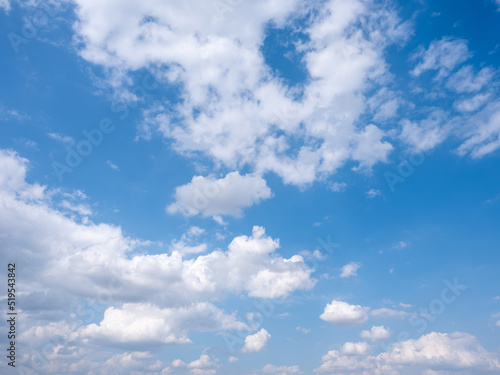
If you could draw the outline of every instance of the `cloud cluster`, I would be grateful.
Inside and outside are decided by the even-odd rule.
[[[280,242],[266,235],[264,228],[255,226],[250,236],[236,236],[225,251],[220,249],[209,251],[206,245],[202,249],[207,254],[199,255],[188,242],[203,233],[202,228],[192,227],[182,239],[171,246],[171,252],[152,255],[136,252],[137,248],[151,246],[148,242],[126,237],[119,226],[94,223],[86,216],[87,212],[69,211],[61,209],[60,200],[77,204],[87,198],[80,192],[70,194],[25,181],[29,162],[12,151],[0,150],[0,229],[2,245],[11,250],[0,254],[4,264],[13,252],[23,271],[23,294],[19,295],[24,331],[21,342],[28,347],[52,340],[65,343],[58,346],[74,348],[73,365],[68,364],[68,357],[56,352],[49,359],[58,363],[63,374],[72,366],[85,373],[90,367],[79,362],[92,355],[80,345],[104,345],[130,348],[137,344],[146,345],[179,344],[190,343],[189,331],[208,332],[231,330],[249,330],[248,326],[236,318],[236,312],[226,312],[210,302],[231,295],[246,295],[258,298],[272,298],[285,297],[298,290],[307,290],[314,286],[313,271],[299,254],[284,259],[278,252]],[[268,333],[261,330],[253,341],[249,337],[249,346],[257,350],[267,343]],[[133,363],[140,355],[130,354]]]
[[[319,373],[360,374],[406,374],[413,375],[420,374],[442,373],[465,374],[494,373],[500,371],[500,364],[497,354],[487,352],[477,341],[475,337],[465,333],[457,332],[448,334],[432,332],[415,340],[411,339],[393,344],[388,350],[377,355],[369,355],[369,351],[365,350],[366,346],[359,343],[346,343],[340,351],[334,350],[329,351],[322,359],[322,365],[314,371]]]
[[[261,50],[266,36],[265,26],[271,24],[279,28],[304,15],[303,7],[315,7],[301,2],[284,0],[243,2],[230,6],[222,18],[211,2],[192,7],[187,3],[130,0],[118,11],[111,4],[77,0],[75,32],[81,44],[80,55],[90,62],[109,68],[116,73],[112,78],[116,87],[116,77],[143,68],[153,71],[159,82],[179,88],[182,100],[173,102],[168,98],[154,102],[145,110],[142,131],[149,137],[154,131],[174,141],[173,145],[181,154],[190,155],[199,152],[213,159],[216,164],[235,169],[247,165],[260,174],[269,171],[275,172],[287,183],[303,186],[334,172],[350,160],[358,164],[357,169],[369,169],[378,162],[385,162],[393,147],[385,139],[386,133],[374,124],[360,124],[358,120],[365,110],[364,91],[383,83],[389,76],[383,56],[387,45],[405,40],[410,32],[408,24],[402,24],[396,14],[369,2],[353,1],[327,1],[304,29],[308,41],[297,44],[295,53],[303,54],[303,64],[309,75],[298,96],[296,88],[288,85],[273,74]],[[131,90],[121,96],[134,100],[141,100]],[[97,14],[106,19],[105,23],[100,22]]]

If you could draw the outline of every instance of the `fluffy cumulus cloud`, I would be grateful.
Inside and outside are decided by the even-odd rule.
[[[190,183],[177,187],[175,193],[175,202],[171,204],[167,207],[167,212],[172,214],[179,213],[185,216],[194,216],[200,214],[204,216],[229,215],[234,216],[241,216],[242,212],[242,208],[248,207],[272,196],[271,189],[267,186],[266,182],[262,177],[255,175],[241,175],[237,172],[233,172],[228,174],[223,178],[217,179],[211,176],[208,177],[198,176],[193,177]]]
[[[154,305],[138,303],[134,304],[128,303],[119,308],[110,307],[105,311],[103,320],[98,324],[91,324],[80,329],[77,334],[86,342],[90,341],[135,344],[179,344],[192,343],[187,334],[188,330],[207,331],[215,331],[233,329],[241,330],[249,328],[243,323],[236,320],[234,314],[226,315],[223,311],[208,303],[198,303],[187,307],[162,309]]]
[[[333,300],[331,303],[327,304],[323,313],[319,316],[322,320],[333,323],[340,326],[351,326],[358,325],[364,323],[368,320],[369,312],[370,308],[357,305],[351,305],[345,302],[337,300]]]
[[[93,223],[83,210],[70,211],[61,208],[60,202],[66,200],[77,204],[87,198],[80,192],[68,193],[25,181],[30,162],[11,151],[0,150],[0,229],[2,243],[10,252],[0,252],[0,258],[6,264],[9,254],[15,253],[17,261],[23,265],[23,294],[19,296],[24,329],[22,339],[25,344],[37,345],[57,337],[63,347],[74,348],[72,353],[73,367],[84,373],[90,369],[82,364],[94,355],[78,346],[109,344],[128,348],[138,343],[150,345],[190,343],[189,331],[207,332],[250,329],[237,319],[234,311],[226,312],[210,302],[227,296],[244,294],[259,298],[285,297],[297,290],[306,290],[314,287],[315,281],[311,276],[313,269],[307,266],[299,254],[284,259],[278,252],[280,242],[266,235],[263,227],[254,227],[251,235],[236,236],[226,250],[218,249],[198,255],[187,243],[189,238],[198,238],[204,231],[192,226],[181,240],[172,245],[170,252],[149,255],[135,249],[151,246],[148,242],[126,237],[118,226]],[[51,353],[50,362],[63,373],[70,373],[68,355],[61,352]],[[104,361],[112,356],[98,355],[95,359]],[[181,251],[183,246],[190,247],[186,252]]]
[[[391,333],[390,329],[387,329],[383,326],[372,326],[370,330],[363,330],[360,335],[360,337],[366,340],[369,340],[373,342],[380,342],[385,341],[389,339],[391,335]]]
[[[266,329],[262,329],[256,333],[252,335],[247,336],[244,341],[244,345],[241,351],[243,353],[254,353],[259,352],[270,342],[271,336]]]
[[[433,332],[415,340],[411,339],[393,344],[388,350],[377,355],[369,355],[369,351],[361,351],[355,350],[347,351],[330,350],[322,359],[322,365],[314,371],[320,373],[361,374],[427,374],[443,371],[447,374],[493,374],[500,370],[498,354],[488,352],[478,343],[476,338],[468,334],[458,332],[449,334]],[[353,347],[354,343],[346,343]]]

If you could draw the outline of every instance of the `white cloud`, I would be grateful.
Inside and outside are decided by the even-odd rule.
[[[0,0],[0,8],[2,8],[7,14],[10,10],[10,1],[8,0]]]
[[[80,215],[84,215],[88,216],[92,215],[92,212],[89,206],[85,204],[74,204],[66,200],[63,200],[60,205],[62,207],[69,210],[77,213]]]
[[[340,350],[340,352],[344,355],[352,356],[365,355],[369,352],[371,348],[370,345],[365,342],[359,342],[355,343],[351,342],[348,342],[344,343]]]
[[[259,352],[269,343],[271,336],[265,329],[262,329],[256,333],[252,335],[248,335],[245,339],[243,348],[241,350],[242,353],[254,353]]]
[[[377,196],[381,196],[383,195],[381,191],[377,189],[373,189],[373,188],[366,192],[367,197],[370,199],[372,199],[376,197]]]
[[[407,316],[409,315],[409,313],[404,311],[402,311],[386,308],[379,308],[381,309],[376,309],[371,311],[371,315],[373,316],[380,317],[397,317],[403,319]]]
[[[262,368],[261,373],[264,374],[286,375],[296,374],[300,374],[300,370],[298,366],[276,366],[271,364],[267,364]]]
[[[307,334],[311,332],[311,331],[312,330],[308,329],[298,326],[296,328],[297,331],[300,331],[304,333],[305,334]]]
[[[456,92],[461,93],[465,92],[470,93],[476,92],[480,90],[492,81],[494,74],[493,70],[488,67],[482,69],[476,74],[472,65],[466,65],[461,67],[457,72],[450,76],[446,84],[447,88]]]
[[[229,364],[230,363],[234,363],[238,362],[238,358],[234,356],[230,356],[228,359]]]
[[[442,39],[431,42],[427,50],[425,50],[420,54],[419,59],[421,60],[411,72],[412,75],[419,76],[424,72],[430,70],[438,70],[439,72],[436,78],[439,79],[449,75],[454,68],[468,59],[472,56],[468,49],[468,42],[463,39],[458,39],[450,37],[443,37]]]
[[[408,243],[404,241],[400,241],[394,245],[393,246],[392,248],[394,249],[398,249],[400,250],[406,248],[408,245]]]
[[[413,305],[404,303],[399,303],[399,306],[405,308],[409,308],[413,307]]]
[[[470,98],[458,100],[454,102],[454,107],[458,110],[462,112],[473,112],[481,108],[487,103],[491,96],[491,94],[487,93],[481,93],[483,94],[478,94]]]
[[[148,135],[158,133],[172,140],[174,148],[184,155],[202,154],[214,160],[217,166],[235,169],[247,166],[260,174],[270,171],[279,175],[285,183],[306,186],[331,174],[351,160],[358,162],[358,169],[368,169],[378,162],[385,162],[392,147],[384,138],[386,133],[374,125],[361,126],[358,121],[366,106],[363,94],[374,85],[382,85],[389,75],[383,52],[389,44],[404,42],[411,33],[409,23],[401,24],[396,13],[368,2],[354,1],[326,1],[302,29],[310,40],[297,44],[297,50],[304,55],[303,61],[311,79],[301,90],[301,99],[296,99],[297,88],[289,87],[272,73],[260,51],[266,36],[266,25],[285,26],[288,20],[308,13],[315,4],[283,0],[242,2],[230,6],[230,17],[221,17],[210,2],[191,7],[189,3],[146,1],[139,3],[130,0],[117,12],[112,4],[83,0],[77,0],[75,31],[81,46],[80,55],[87,60],[110,69],[112,86],[119,87],[121,96],[137,100],[136,96],[127,91],[128,72],[148,67],[155,72],[161,85],[177,85],[183,100],[174,106],[162,99],[147,105],[141,130]],[[396,102],[387,103],[378,116],[388,118],[396,111]],[[107,20],[105,25],[99,21],[100,16]]]
[[[285,259],[278,253],[279,241],[266,235],[263,227],[254,227],[251,236],[235,236],[226,250],[207,250],[205,254],[184,259],[181,248],[165,254],[154,250],[152,255],[144,254],[144,248],[152,246],[149,242],[126,237],[120,227],[102,223],[93,223],[90,219],[83,221],[58,209],[60,197],[75,205],[86,197],[80,191],[70,194],[25,181],[29,163],[13,151],[0,150],[0,229],[2,245],[16,254],[16,259],[23,267],[23,293],[18,296],[23,306],[22,318],[24,330],[19,342],[28,351],[55,338],[65,341],[64,350],[74,354],[64,354],[51,351],[50,367],[57,373],[84,373],[107,374],[98,367],[115,354],[94,349],[105,345],[137,349],[137,345],[190,342],[190,331],[209,332],[230,329],[240,329],[247,326],[235,318],[234,312],[226,312],[208,301],[221,301],[228,296],[245,294],[258,298],[286,297],[298,289],[305,290],[312,288],[315,282],[311,277],[313,271],[298,254]],[[202,228],[192,227],[186,232],[186,239],[198,239],[203,233]],[[166,364],[161,368],[149,371],[155,375],[168,370]],[[11,253],[0,252],[0,260],[6,263]],[[153,360],[147,360],[147,366],[157,366]],[[95,321],[104,312],[104,318]],[[28,364],[32,358],[26,357]]]
[[[500,101],[495,101],[490,103],[483,109],[468,119],[465,126],[465,136],[468,138],[458,147],[457,151],[461,156],[470,153],[471,158],[480,158],[497,150],[500,146]]]
[[[342,271],[340,275],[340,277],[345,278],[353,276],[357,276],[357,270],[361,267],[361,263],[357,262],[350,262],[342,267]]]
[[[118,170],[119,169],[117,165],[115,165],[112,161],[108,160],[107,163],[109,167],[115,170]]]
[[[368,313],[370,309],[367,307],[363,307],[359,305],[351,305],[345,302],[337,300],[333,300],[331,303],[327,304],[323,313],[319,316],[322,320],[330,322],[340,326],[352,326],[364,323],[368,320]]]
[[[442,110],[434,110],[428,117],[417,122],[405,119],[401,121],[401,132],[400,137],[406,144],[410,146],[411,151],[416,152],[426,151],[435,147],[444,141],[451,131],[447,116]]]
[[[127,303],[120,308],[110,307],[105,311],[103,320],[98,324],[91,324],[80,329],[78,335],[86,342],[101,342],[127,344],[141,343],[146,344],[184,344],[192,342],[187,336],[188,330],[207,331],[213,331],[235,329],[239,330],[248,329],[246,325],[235,318],[235,314],[227,315],[223,311],[208,303],[198,303],[184,308],[167,308],[161,309],[153,305],[140,303],[133,304]]]
[[[73,145],[75,144],[75,140],[72,137],[68,136],[58,133],[48,133],[47,135],[51,138],[55,140],[64,144]]]
[[[334,192],[342,192],[346,190],[347,184],[343,182],[339,183],[340,182],[336,182],[328,184],[328,189]]]
[[[249,207],[271,197],[272,193],[266,182],[262,177],[255,175],[245,175],[241,176],[238,172],[233,172],[228,174],[223,178],[217,179],[212,176],[207,177],[199,176],[194,176],[190,183],[176,188],[175,197],[175,202],[167,207],[167,211],[171,214],[180,213],[186,216],[194,216],[200,214],[204,216],[224,215],[241,216],[243,208]]]
[[[380,342],[385,341],[389,339],[391,335],[391,333],[390,329],[387,329],[383,326],[372,326],[370,330],[363,330],[360,335],[360,337],[366,340],[369,340],[373,342]]]
[[[334,350],[329,351],[322,359],[322,365],[315,372],[324,373],[377,374],[412,375],[431,374],[433,370],[444,371],[448,374],[467,374],[498,371],[500,367],[497,354],[487,352],[477,341],[475,337],[465,333],[458,332],[449,334],[432,332],[415,340],[411,339],[393,344],[387,351],[376,356],[370,355],[350,355]]]

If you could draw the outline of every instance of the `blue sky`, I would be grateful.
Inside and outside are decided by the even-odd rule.
[[[499,1],[392,1],[210,0],[205,2],[53,0],[21,2],[0,0],[0,78],[0,236],[2,264],[17,262],[18,325],[16,369],[1,357],[2,373],[51,374],[495,374],[500,371],[500,284],[499,273],[500,169],[500,5]],[[7,325],[2,323],[1,342],[7,344]],[[0,309],[7,316],[5,296]]]

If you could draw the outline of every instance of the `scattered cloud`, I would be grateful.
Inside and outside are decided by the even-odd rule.
[[[266,364],[261,370],[261,374],[267,374],[284,375],[301,374],[300,370],[298,366],[277,366],[269,364]]]
[[[304,333],[305,334],[307,334],[311,332],[311,331],[312,330],[308,329],[298,326],[296,328],[297,331],[300,331]]]
[[[112,161],[108,160],[107,163],[107,165],[111,168],[115,170],[118,170],[119,169],[117,165],[115,165]]]
[[[334,183],[329,183],[327,186],[330,191],[335,192],[344,192],[347,187],[347,183],[343,182],[332,182]]]
[[[383,195],[381,191],[377,189],[371,189],[365,193],[369,199],[372,199],[376,197],[377,196],[381,196]]]
[[[474,72],[474,67],[471,65],[464,65],[455,73],[448,78],[446,85],[447,88],[454,91],[458,93],[472,93],[476,92],[480,90],[492,81],[494,74],[493,69],[488,67],[483,68],[477,73]]]
[[[400,241],[398,242],[391,247],[394,249],[396,249],[400,250],[405,248],[409,245],[408,242],[402,241]]]
[[[405,311],[401,311],[387,308],[379,308],[381,309],[376,309],[371,311],[371,315],[377,317],[397,317],[403,319],[409,315],[409,313]]]
[[[2,8],[7,14],[10,10],[10,1],[8,0],[0,0],[0,8]]]
[[[350,262],[342,267],[342,271],[340,275],[341,278],[347,278],[353,276],[357,276],[357,270],[363,265],[359,262]]]
[[[430,70],[437,70],[438,72],[436,78],[439,79],[443,78],[449,75],[454,68],[464,62],[472,56],[468,49],[468,44],[467,40],[446,36],[441,39],[431,42],[427,50],[423,50],[418,57],[419,62],[411,72],[412,75],[419,76],[423,73]]]
[[[73,145],[75,144],[75,140],[72,137],[68,136],[58,133],[48,133],[47,135],[52,139],[53,139],[61,143],[69,145]]]

